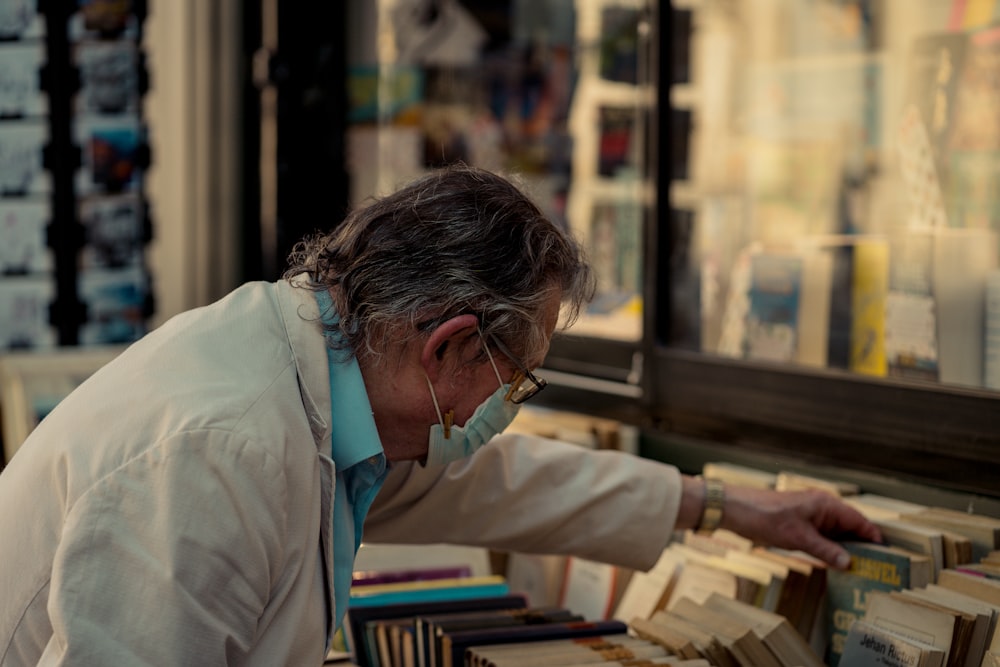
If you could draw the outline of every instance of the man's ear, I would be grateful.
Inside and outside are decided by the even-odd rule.
[[[446,321],[432,331],[422,350],[421,361],[425,371],[432,381],[436,380],[446,363],[456,367],[462,362],[461,351],[471,335],[475,335],[478,329],[478,318],[473,314],[462,314]]]

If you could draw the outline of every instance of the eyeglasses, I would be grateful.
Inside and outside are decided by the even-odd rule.
[[[490,339],[500,352],[509,358],[516,368],[516,372],[510,383],[511,387],[504,399],[516,404],[521,404],[533,397],[547,386],[547,382],[543,379],[536,376],[524,366],[510,350],[494,335],[490,333]]]

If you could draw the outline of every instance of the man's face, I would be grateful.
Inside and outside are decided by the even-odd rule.
[[[532,371],[542,364],[548,351],[550,341],[558,321],[561,302],[561,293],[556,291],[549,297],[543,312],[543,318],[546,335],[546,344],[544,348],[536,351],[528,358],[521,360],[513,359],[495,350],[491,352],[493,361],[503,383],[509,383],[519,372],[519,364]],[[489,398],[500,386],[496,373],[488,357],[483,355],[480,362],[473,368],[467,393],[468,400],[455,409],[455,424],[462,425],[471,416],[477,407]],[[517,348],[510,342],[504,341],[504,346]],[[481,352],[481,347],[477,352]]]

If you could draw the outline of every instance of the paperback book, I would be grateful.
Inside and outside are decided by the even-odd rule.
[[[848,542],[843,544],[851,556],[851,564],[847,570],[829,569],[827,573],[827,586],[828,642],[826,660],[831,667],[836,667],[840,662],[848,632],[854,622],[863,617],[867,610],[869,595],[877,591],[885,592],[925,586],[933,580],[933,563],[930,557],[899,548],[864,542]]]

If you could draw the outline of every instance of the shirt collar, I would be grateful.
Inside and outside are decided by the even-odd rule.
[[[371,406],[357,360],[353,356],[347,361],[337,361],[332,358],[337,351],[328,349],[330,363],[331,385],[336,388],[337,395],[332,397],[331,414],[331,423],[332,457],[338,469],[343,470],[369,458],[383,455],[384,451],[377,431]]]
[[[332,447],[331,456],[338,470],[343,470],[373,457],[380,457],[384,468],[384,450],[379,437],[366,387],[356,357],[345,350],[335,349],[326,344],[331,390],[331,437]],[[327,325],[335,323],[338,318],[330,296],[327,290],[317,290],[316,295],[323,323]],[[325,337],[339,337],[340,333],[325,331]]]

